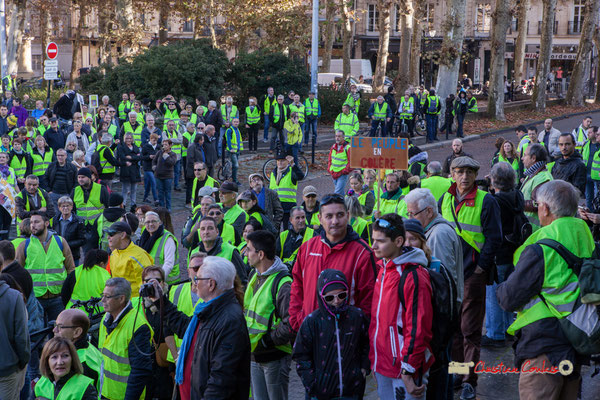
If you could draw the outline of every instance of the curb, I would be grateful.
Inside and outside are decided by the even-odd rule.
[[[471,135],[461,138],[464,143],[478,140],[497,134],[513,131],[517,127],[509,127],[485,132],[484,133]],[[452,143],[454,139],[442,140],[436,143],[425,144],[418,147],[424,150],[431,150],[443,147],[447,145]],[[595,110],[579,112],[568,114],[566,114],[552,118],[553,121],[562,120],[577,116],[589,114],[600,113],[600,109]],[[537,125],[545,121],[545,119],[533,121],[528,123],[528,125]]]

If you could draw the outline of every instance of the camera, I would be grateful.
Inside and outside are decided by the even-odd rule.
[[[140,291],[139,292],[141,297],[156,297],[156,291],[152,283],[145,283],[140,287]]]

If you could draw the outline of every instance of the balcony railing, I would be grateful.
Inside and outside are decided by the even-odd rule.
[[[476,27],[474,31],[474,36],[477,37],[489,37],[490,35],[490,30],[488,29],[477,27]]]
[[[581,34],[583,25],[583,20],[578,20],[580,21],[569,21],[568,24],[568,34],[571,35],[577,35]]]
[[[539,21],[538,24],[537,34],[540,35],[542,34],[543,21]],[[558,23],[555,19],[553,29],[553,34],[556,35],[557,33]]]

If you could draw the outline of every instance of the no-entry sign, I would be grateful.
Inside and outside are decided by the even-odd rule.
[[[58,47],[56,43],[52,42],[49,42],[46,48],[46,57],[51,60],[55,59],[58,55]]]
[[[371,138],[355,136],[351,138],[350,159],[350,166],[354,168],[382,169],[401,170],[408,170],[408,139],[404,138],[399,139],[383,137],[375,137]]]

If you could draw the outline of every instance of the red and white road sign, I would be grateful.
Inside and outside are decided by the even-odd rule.
[[[46,57],[51,60],[55,59],[58,55],[58,47],[56,43],[52,42],[49,42],[46,48]]]

